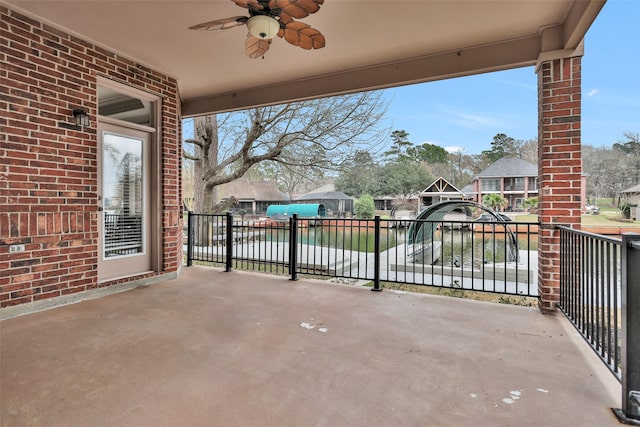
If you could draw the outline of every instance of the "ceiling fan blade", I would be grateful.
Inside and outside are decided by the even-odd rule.
[[[317,30],[304,23],[295,21],[285,25],[287,26],[279,31],[278,36],[284,37],[286,41],[293,45],[302,47],[302,48],[307,50],[312,49],[319,49],[325,47],[326,41],[324,36]]]
[[[281,12],[279,16],[279,21],[281,24],[281,26],[285,26],[290,23],[294,21],[292,17],[288,14],[283,12]]]
[[[287,14],[294,18],[299,19],[303,18],[318,11],[325,0],[270,0],[269,5],[269,9],[281,9],[283,13]]]
[[[247,56],[254,59],[262,57],[268,50],[270,46],[270,40],[267,40],[254,37],[249,33],[246,40],[245,45],[245,49]]]
[[[232,1],[237,5],[248,9],[251,8],[257,10],[263,10],[264,6],[257,0],[230,0]]]
[[[196,30],[202,30],[206,31],[224,29],[232,28],[237,26],[244,25],[249,18],[245,16],[236,16],[227,18],[210,21],[199,24],[189,27],[189,29]]]

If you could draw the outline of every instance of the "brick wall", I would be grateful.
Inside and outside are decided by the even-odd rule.
[[[540,309],[544,312],[553,311],[559,299],[559,233],[553,228],[557,225],[579,227],[581,219],[582,170],[581,151],[581,56],[541,62],[538,71],[539,124],[539,201],[538,210],[541,226],[539,230],[539,279]]]
[[[5,307],[116,284],[125,280],[97,284],[98,222],[96,138],[97,94],[97,76],[103,76],[162,96],[161,140],[162,148],[162,177],[163,272],[174,272],[180,267],[182,248],[180,107],[176,82],[170,78],[76,37],[17,13],[0,4],[0,306]],[[86,109],[92,122],[88,128],[76,129],[70,110],[79,107]],[[24,244],[26,251],[17,253],[8,253],[11,244]]]

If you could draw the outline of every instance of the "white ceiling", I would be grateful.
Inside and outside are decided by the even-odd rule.
[[[541,58],[559,57],[580,49],[582,38],[604,4],[603,0],[327,0],[318,12],[301,20],[322,32],[326,38],[326,48],[307,51],[276,37],[264,59],[250,59],[243,53],[247,30],[244,26],[210,32],[188,30],[189,26],[210,20],[247,14],[247,10],[228,0],[121,1],[109,0],[60,1],[54,0],[0,0],[18,10],[66,30],[177,79],[183,103],[183,113],[187,116],[325,95],[425,81],[534,64]]]

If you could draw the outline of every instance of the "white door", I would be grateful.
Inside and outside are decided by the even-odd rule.
[[[98,280],[102,281],[151,271],[152,252],[150,230],[150,133],[111,124],[101,124],[98,128],[99,133],[98,156],[99,235],[98,262]]]

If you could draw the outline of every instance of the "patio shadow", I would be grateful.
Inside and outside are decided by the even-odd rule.
[[[365,288],[301,280],[295,283],[280,277],[239,272],[224,273],[214,268],[188,267],[175,280],[0,322],[1,356],[1,425],[60,426],[83,425],[135,426],[158,425],[223,426],[519,426],[597,426],[618,425],[609,408],[620,406],[620,386],[562,315],[544,316],[537,309],[410,293],[372,292]]]

